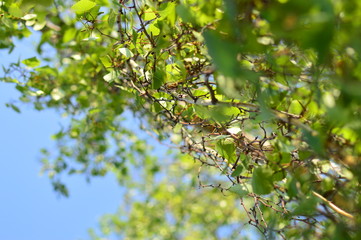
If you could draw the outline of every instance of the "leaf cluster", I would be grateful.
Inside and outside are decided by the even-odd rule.
[[[357,239],[361,233],[358,227],[361,207],[359,191],[361,152],[360,82],[361,72],[359,58],[361,49],[357,41],[361,28],[358,20],[361,7],[356,1],[323,0],[311,2],[297,1],[279,1],[183,0],[173,1],[139,0],[123,1],[81,0],[77,2],[59,1],[41,1],[39,9],[30,1],[3,1],[1,7],[1,47],[11,50],[14,46],[10,37],[22,38],[32,33],[29,29],[42,32],[37,52],[46,57],[45,46],[49,44],[56,55],[51,65],[51,59],[30,58],[12,66],[1,80],[16,83],[24,102],[32,102],[36,109],[55,108],[70,116],[69,125],[53,136],[59,143],[59,156],[53,157],[44,149],[44,170],[50,174],[56,189],[67,195],[67,190],[60,180],[61,173],[82,173],[89,177],[103,175],[110,171],[115,173],[122,184],[140,189],[146,200],[133,199],[132,210],[127,219],[112,216],[103,221],[121,236],[137,238],[187,238],[179,232],[190,233],[185,221],[190,213],[198,215],[192,221],[193,229],[202,228],[210,231],[188,236],[195,238],[206,238],[217,235],[221,226],[226,225],[231,229],[233,218],[227,219],[221,205],[208,219],[201,206],[207,208],[217,204],[211,201],[221,198],[239,215],[235,216],[258,229],[264,237],[291,239],[316,237],[330,240],[338,236]],[[193,188],[195,180],[200,188],[214,188],[210,199],[203,193],[195,196],[189,193],[181,175],[174,174],[169,181],[157,182],[157,174],[168,167],[159,159],[152,157],[153,152],[146,143],[123,118],[133,114],[142,129],[155,135],[156,140],[167,144],[193,159],[199,170],[193,172]],[[137,180],[152,181],[155,186],[148,189],[136,184]],[[146,221],[142,227],[131,229],[125,226],[130,223],[136,226],[140,219]],[[165,227],[163,232],[157,232],[154,228],[157,224]],[[172,165],[184,164],[172,159]],[[170,209],[169,217],[163,209]],[[170,199],[170,192],[176,196]]]

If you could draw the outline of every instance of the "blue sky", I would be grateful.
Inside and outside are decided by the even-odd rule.
[[[17,113],[9,108],[5,107],[5,103],[17,99],[19,95],[12,84],[0,83],[0,179],[0,239],[13,240],[22,240],[29,239],[44,240],[87,239],[87,230],[92,227],[96,227],[99,219],[104,213],[115,213],[122,197],[122,189],[118,186],[114,177],[110,175],[102,178],[95,178],[88,184],[83,176],[73,176],[65,179],[71,194],[70,198],[59,197],[53,190],[47,176],[40,176],[39,172],[41,167],[40,160],[41,155],[39,150],[44,147],[55,147],[55,142],[51,139],[51,135],[57,132],[60,128],[62,120],[59,114],[52,110],[36,111],[30,105],[20,104],[21,114]],[[0,65],[6,65],[10,62],[35,56],[34,47],[35,36],[25,40],[17,42],[17,47],[11,55],[4,51],[0,51]],[[3,74],[0,69],[0,77]]]

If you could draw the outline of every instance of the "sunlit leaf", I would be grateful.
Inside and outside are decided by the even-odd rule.
[[[107,74],[103,76],[103,78],[106,82],[110,83],[116,80],[118,75],[116,71],[112,71]]]
[[[82,14],[89,11],[94,7],[96,6],[96,3],[92,1],[88,0],[81,0],[77,2],[70,8],[77,14]]]
[[[119,52],[123,54],[127,59],[132,57],[135,55],[131,52],[133,51],[131,51],[127,48],[119,48]]]
[[[14,3],[10,5],[9,9],[9,13],[15,17],[18,17],[19,18],[23,16],[23,12],[22,11],[19,7],[18,4]]]
[[[52,90],[51,95],[51,96],[53,100],[57,101],[63,98],[65,95],[64,91],[58,88],[56,88]]]
[[[155,13],[149,10],[145,12],[144,15],[144,20],[147,21],[155,19],[157,17]]]
[[[41,62],[35,57],[31,57],[33,58],[29,58],[22,61],[22,63],[29,67],[33,68],[39,66]]]
[[[228,139],[225,139],[217,141],[216,146],[216,150],[220,155],[226,159],[231,163],[233,163],[236,159],[236,150],[235,145],[233,141]]]
[[[150,33],[155,36],[159,35],[160,34],[160,30],[159,27],[156,26],[157,22],[158,21],[154,21],[151,25],[150,23],[149,29]]]

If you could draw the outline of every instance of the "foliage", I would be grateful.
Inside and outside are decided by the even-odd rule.
[[[27,37],[35,30],[42,34],[37,50],[42,58],[34,57],[12,65],[1,80],[14,83],[22,94],[21,101],[33,103],[36,109],[55,108],[70,116],[69,129],[63,129],[54,135],[59,144],[59,156],[54,156],[44,149],[44,170],[48,172],[56,189],[66,195],[68,190],[61,182],[61,173],[84,174],[88,177],[103,175],[110,171],[116,174],[121,184],[138,190],[141,197],[130,197],[129,208],[122,209],[119,218],[115,215],[104,219],[103,233],[115,232],[123,237],[143,239],[196,239],[216,237],[223,225],[237,239],[242,227],[234,229],[232,224],[242,222],[255,226],[265,238],[304,239],[316,238],[327,239],[360,239],[360,205],[359,182],[361,178],[361,104],[361,70],[359,59],[361,48],[359,42],[361,6],[358,1],[321,0],[317,1],[283,0],[215,0],[211,1],[197,0],[157,1],[153,0],[111,1],[98,0],[62,1],[1,1],[0,47],[10,51],[15,47],[11,39]],[[141,121],[140,127],[156,136],[158,140],[168,144],[194,159],[194,167],[198,165],[199,171],[191,171],[192,167],[180,157],[174,157],[169,167],[163,160],[152,157],[155,153],[122,120],[131,112]],[[196,182],[202,188],[210,187],[214,190],[197,192],[194,188]],[[56,55],[52,59],[46,58],[49,45]],[[12,102],[9,106],[20,111]]]

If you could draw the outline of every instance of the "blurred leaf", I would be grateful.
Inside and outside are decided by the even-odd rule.
[[[94,7],[96,6],[96,3],[92,1],[88,0],[81,0],[77,2],[70,8],[77,14],[82,14],[89,11]]]
[[[6,107],[8,107],[12,108],[15,112],[20,113],[21,113],[20,109],[16,106],[13,104],[8,103],[7,102]]]
[[[160,13],[160,17],[161,16],[159,20],[166,19],[168,19],[170,24],[173,26],[176,20],[176,8],[177,4],[173,2],[168,2],[167,1],[166,6]]]
[[[243,169],[243,166],[242,165],[238,165],[234,171],[233,171],[231,176],[233,177],[237,177],[238,176],[242,173]]]
[[[112,71],[107,74],[103,76],[103,78],[106,82],[110,83],[116,80],[117,80],[118,76],[118,73],[116,71]]]
[[[56,101],[57,101],[63,98],[65,95],[64,91],[58,88],[54,88],[56,89],[53,89],[51,93],[51,97]]]
[[[233,141],[229,139],[220,139],[222,140],[218,140],[216,144],[216,151],[223,157],[229,161],[229,163],[231,163],[235,162],[236,158],[236,150],[235,145]]]
[[[144,21],[147,21],[155,19],[157,17],[155,13],[149,10],[148,10],[144,13],[143,17]]]
[[[216,106],[210,110],[210,114],[213,119],[218,122],[226,122],[240,114],[240,113],[239,109],[235,107],[231,107],[227,106],[218,105]]]
[[[159,89],[165,81],[166,75],[165,71],[159,68],[158,67],[156,71],[155,71],[152,83],[152,88],[155,89]]]
[[[112,66],[112,63],[108,56],[102,56],[104,57],[100,57],[100,59],[105,68],[108,68]]]
[[[22,3],[22,5],[26,5],[24,6],[30,5],[34,5],[38,4],[40,6],[50,6],[53,2],[53,0],[23,0]]]
[[[291,104],[288,110],[289,113],[295,114],[297,115],[301,113],[303,109],[302,106],[299,101],[295,100],[294,99],[291,103]]]
[[[108,25],[112,28],[115,24],[117,16],[117,15],[113,9],[110,9],[110,10],[108,18]]]
[[[315,211],[317,206],[318,200],[315,196],[311,195],[309,196],[308,196],[296,207],[292,213],[294,215],[313,215]]]
[[[243,197],[247,195],[248,194],[248,190],[242,185],[237,184],[237,185],[232,186],[229,190],[231,192],[236,194],[240,197]]]
[[[315,152],[322,156],[325,154],[323,146],[324,142],[324,138],[319,132],[313,131],[311,131],[303,130],[305,138],[306,141]]]
[[[214,31],[207,31],[203,34],[208,51],[217,68],[221,72],[225,75],[231,77],[237,77],[238,73],[239,65],[236,59],[237,55],[237,45],[235,45],[231,42],[227,42],[227,40],[222,38],[220,34]]]
[[[154,21],[154,22],[150,24],[149,29],[150,33],[154,36],[156,36],[160,34],[160,30],[158,26],[156,25],[158,24],[157,21]]]
[[[210,113],[210,112],[207,107],[199,105],[195,105],[197,104],[193,105],[194,110],[195,112],[200,118],[205,119],[209,117]]]
[[[14,3],[12,3],[9,8],[9,13],[15,17],[21,18],[23,15],[23,13],[21,9],[20,9],[18,4]]]
[[[123,54],[126,58],[127,59],[128,59],[134,56],[134,54],[127,48],[119,48],[119,52]]]
[[[22,63],[29,67],[33,68],[39,66],[41,62],[35,57],[31,57],[33,58],[29,58],[22,61]]]
[[[267,166],[261,166],[254,169],[252,177],[252,186],[254,193],[262,195],[267,194],[269,194],[273,189],[273,181],[272,177],[273,175],[273,171]]]

